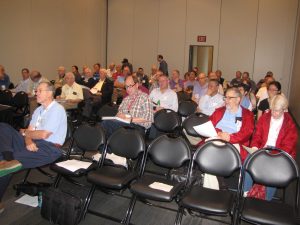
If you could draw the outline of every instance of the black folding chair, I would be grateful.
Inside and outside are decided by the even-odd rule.
[[[12,105],[12,100],[13,96],[11,91],[9,90],[1,90],[0,93],[0,104],[8,105]]]
[[[253,198],[243,197],[244,189],[244,184],[240,193],[241,205],[240,203],[237,225],[242,220],[252,224],[289,225],[300,224],[298,209],[299,199],[299,170],[297,165],[293,158],[289,154],[282,150],[275,148],[265,148],[258,150],[249,157],[244,164],[243,177],[245,177],[245,173],[248,173],[256,184],[283,189],[283,194],[289,185],[295,185],[295,201],[292,205],[285,202],[269,201]]]
[[[121,219],[115,218],[108,215],[103,214],[95,210],[89,209],[89,205],[95,191],[97,187],[104,191],[106,193],[110,193],[115,192],[112,194],[117,195],[119,191],[120,193],[127,189],[130,182],[140,176],[142,167],[140,166],[144,163],[145,157],[145,144],[144,139],[141,133],[135,129],[129,128],[121,128],[117,130],[109,137],[105,150],[102,155],[99,167],[97,170],[89,172],[87,178],[87,179],[92,185],[88,195],[87,200],[84,207],[83,216],[85,216],[87,212],[100,216],[113,221],[121,222]],[[122,165],[115,165],[107,162],[108,160],[108,150],[112,153],[119,157],[125,158],[127,163],[127,168]]]
[[[204,215],[225,216],[232,215],[232,219],[230,224],[233,224],[235,212],[234,208],[237,204],[238,196],[238,192],[235,193],[228,190],[221,190],[211,189],[199,186],[190,186],[189,190],[185,193],[180,201],[175,223],[177,225],[181,224],[182,217],[185,209],[195,215]],[[232,144],[221,140],[212,140],[207,142],[198,148],[193,157],[192,165],[193,170],[199,170],[203,173],[221,177],[228,177],[237,171],[241,172],[241,165],[242,165],[239,152]],[[222,223],[224,221],[215,220]],[[237,188],[240,187],[238,183]]]
[[[78,127],[75,131],[73,135],[69,149],[66,155],[66,160],[70,159],[70,156],[72,152],[72,149],[76,147],[76,149],[81,151],[81,155],[80,160],[86,161],[90,162],[91,160],[84,157],[87,151],[100,151],[102,146],[104,149],[105,141],[105,134],[103,129],[99,126],[90,126],[85,124]],[[79,169],[73,172],[62,167],[55,163],[49,166],[53,171],[57,173],[56,179],[54,183],[54,187],[57,187],[62,177],[63,177],[69,181],[80,186],[84,184],[76,182],[73,178],[82,176],[87,174],[91,170],[97,168],[97,163],[93,163],[86,169]]]
[[[143,172],[142,176],[135,181],[130,185],[130,190],[133,195],[126,215],[125,224],[129,224],[134,208],[137,199],[141,199],[149,205],[152,205],[147,200],[169,203],[177,199],[179,195],[184,189],[186,187],[187,181],[181,181],[181,182],[173,180],[168,176],[159,176],[154,174],[150,174],[145,171],[146,163],[143,167]],[[170,137],[166,135],[163,135],[154,140],[150,145],[148,149],[147,160],[147,165],[151,162],[164,169],[166,168],[170,170],[184,167],[188,163],[190,163],[191,153],[188,145],[184,139],[180,137]],[[155,188],[155,184],[160,184],[165,185],[171,190],[162,190],[156,187]],[[190,170],[186,170],[186,176]],[[165,207],[160,207],[165,209]]]
[[[178,111],[179,116],[183,117],[187,117],[195,113],[197,109],[197,105],[198,106],[194,101],[190,100],[185,100],[187,101],[183,101],[179,102]]]
[[[23,91],[19,91],[21,92],[17,92],[15,96],[12,99],[12,105],[15,107],[13,115],[14,125],[15,128],[24,128],[28,127],[29,123],[30,112],[29,107],[29,99],[27,93]]]

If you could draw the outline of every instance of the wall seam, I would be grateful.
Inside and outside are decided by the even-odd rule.
[[[186,49],[188,45],[189,47],[189,44],[187,44],[187,24],[188,8],[188,0],[186,0],[186,4],[185,17],[185,34],[184,39],[183,54],[183,60],[182,69],[182,73],[185,73],[185,69],[184,71],[185,68],[186,58]]]
[[[218,47],[217,60],[216,60],[217,62],[216,69],[219,69],[219,58],[220,46],[221,32],[221,28],[222,14],[222,10],[223,0],[221,0],[220,11],[219,27],[218,43]],[[214,66],[213,67],[214,69]]]
[[[252,71],[252,77],[251,75],[252,80],[253,80],[255,68],[256,50],[257,52],[257,40],[258,30],[259,22],[260,4],[260,0],[258,0],[257,11],[257,19],[256,24],[255,35],[254,50],[253,60]]]

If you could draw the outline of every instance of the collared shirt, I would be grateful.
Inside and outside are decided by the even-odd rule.
[[[200,82],[196,82],[194,85],[193,92],[193,96],[196,96],[194,97],[199,99],[206,94],[208,87],[208,83],[206,83],[202,86],[198,83]]]
[[[65,84],[62,88],[62,90],[61,97],[66,99],[69,100],[69,99],[72,100],[80,99],[83,100],[83,94],[82,87],[78,84],[74,82],[71,87],[67,84]]]
[[[65,110],[60,104],[55,101],[51,101],[53,102],[45,109],[43,106],[39,106],[34,112],[30,124],[35,130],[46,130],[52,132],[52,134],[46,139],[45,140],[53,143],[62,145],[64,143],[66,135],[67,129],[67,118]]]
[[[183,89],[184,87],[184,83],[182,79],[178,79],[178,80],[176,83],[172,78],[169,82],[169,86],[171,90],[176,89],[176,85],[177,85],[181,88]]]
[[[152,105],[148,95],[140,91],[137,91],[137,93],[133,95],[129,95],[123,99],[122,103],[120,104],[118,112],[121,113],[128,114],[132,117],[142,118],[149,122],[142,123],[138,123],[138,125],[140,125],[146,128],[150,128],[151,124],[153,121],[153,114]]]
[[[268,136],[268,138],[265,146],[264,147],[268,146],[272,146],[274,147],[276,146],[276,142],[281,128],[283,123],[284,117],[285,116],[280,116],[282,117],[278,119],[274,119],[271,115],[270,126]]]
[[[210,116],[215,110],[215,109],[220,107],[224,105],[223,95],[222,95],[218,93],[213,96],[205,95],[200,98],[199,102],[199,106],[198,106],[201,112],[205,114]]]
[[[217,123],[216,128],[218,128],[222,130],[224,132],[226,132],[230,134],[235,133],[239,131],[242,125],[242,109],[240,105],[236,113],[231,113],[227,108],[221,120]]]
[[[23,92],[29,93],[30,78],[25,79],[27,80],[21,80],[17,87],[16,88],[16,92],[25,91]]]
[[[178,100],[176,92],[170,89],[165,90],[163,93],[161,92],[160,88],[155,88],[157,89],[153,89],[150,94],[150,98],[152,102],[157,103],[159,102],[161,107],[168,109],[174,110],[176,113],[178,110]]]

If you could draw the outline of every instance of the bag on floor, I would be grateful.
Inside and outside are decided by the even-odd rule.
[[[69,193],[64,192],[58,189],[52,187],[48,189],[43,193],[42,202],[41,213],[42,217],[49,221],[53,224],[66,225],[76,225],[80,222],[82,209],[84,204],[80,198]]]

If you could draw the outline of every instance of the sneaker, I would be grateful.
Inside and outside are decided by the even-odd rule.
[[[5,208],[4,209],[4,205],[0,202],[0,214],[2,214],[3,213]]]
[[[18,171],[22,168],[22,164],[18,161],[16,160],[13,160],[9,161],[0,161],[0,177],[7,175],[14,172]]]

